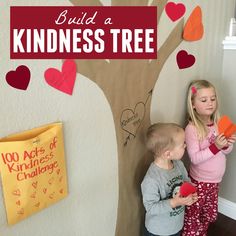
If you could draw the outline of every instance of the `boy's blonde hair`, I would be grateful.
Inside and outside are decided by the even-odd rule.
[[[191,82],[188,88],[187,101],[188,120],[195,126],[198,132],[198,135],[200,140],[206,137],[208,132],[207,129],[206,125],[204,123],[201,119],[199,115],[195,110],[193,107],[193,100],[198,90],[204,88],[213,88],[215,92],[216,98],[216,109],[214,113],[212,115],[211,120],[215,123],[217,123],[219,119],[219,110],[218,112],[219,107],[218,98],[216,90],[214,86],[209,81],[203,80],[195,80]]]
[[[174,123],[158,123],[151,125],[148,129],[146,135],[146,148],[154,154],[154,158],[161,156],[164,152],[168,150],[172,150],[175,147],[176,143],[175,137],[178,133],[183,132],[184,132],[183,128],[178,125]]]

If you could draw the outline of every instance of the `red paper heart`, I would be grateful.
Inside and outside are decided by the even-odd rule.
[[[29,68],[26,66],[22,65],[18,67],[17,68],[15,71],[9,71],[6,75],[6,80],[9,85],[14,88],[22,90],[26,90],[30,81],[30,76],[31,74]]]
[[[46,81],[49,85],[62,92],[72,95],[75,81],[76,77],[76,63],[72,60],[67,60],[63,63],[62,68],[62,72],[54,68],[50,68],[46,70],[44,76]]]
[[[191,183],[187,182],[184,182],[180,187],[180,194],[181,196],[186,197],[191,194],[195,193],[197,191],[195,185],[194,187]]]
[[[184,4],[180,3],[177,4],[173,2],[168,2],[165,7],[166,14],[167,14],[169,18],[173,21],[175,21],[182,17],[184,14],[186,9]]]
[[[176,57],[177,62],[179,69],[182,69],[190,67],[195,63],[195,57],[193,55],[189,54],[184,50],[180,50],[182,51],[179,51]]]

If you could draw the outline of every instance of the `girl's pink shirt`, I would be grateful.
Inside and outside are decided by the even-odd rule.
[[[199,182],[216,183],[222,182],[221,181],[225,171],[226,163],[226,159],[225,155],[232,151],[233,146],[226,147],[220,150],[215,146],[215,139],[218,134],[218,130],[214,124],[208,126],[209,132],[206,138],[202,140],[198,139],[196,127],[189,122],[185,130],[187,150],[189,157],[191,161],[190,168],[190,176]]]

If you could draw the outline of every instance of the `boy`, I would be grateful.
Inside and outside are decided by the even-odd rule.
[[[147,149],[153,153],[154,161],[150,166],[141,185],[144,206],[146,210],[145,221],[145,229],[144,236],[151,236],[168,235],[179,236],[183,226],[184,214],[184,205],[191,205],[197,201],[197,194],[191,194],[187,197],[181,197],[179,191],[181,184],[185,181],[190,181],[185,168],[183,164],[180,160],[184,154],[186,145],[185,142],[185,134],[183,129],[175,123],[157,123],[149,127],[146,136],[146,143]]]

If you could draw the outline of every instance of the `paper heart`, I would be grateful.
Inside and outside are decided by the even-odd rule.
[[[65,60],[62,66],[62,72],[54,68],[50,68],[46,70],[44,76],[47,83],[51,86],[58,90],[67,94],[72,95],[75,81],[76,77],[76,63],[72,60]]]
[[[122,112],[121,119],[121,125],[122,129],[131,134],[134,136],[135,136],[138,129],[144,117],[145,111],[145,107],[144,103],[140,102],[138,103],[137,103],[134,110],[130,109],[126,109]]]
[[[234,134],[235,132],[236,134],[236,125],[232,122],[228,116],[225,115],[221,117],[218,123],[218,129],[220,134],[224,134],[226,138],[228,138]]]
[[[30,80],[30,78],[31,74],[29,69],[27,66],[21,65],[20,67],[19,65],[15,71],[9,71],[6,75],[6,77],[5,77],[8,84],[12,87],[16,89],[25,90],[26,90],[29,84]]]
[[[188,182],[184,182],[180,187],[180,195],[184,197],[186,197],[191,194],[195,193],[197,191],[196,187],[192,185],[192,184]]]
[[[184,14],[186,9],[184,4],[180,3],[177,4],[173,2],[168,2],[165,7],[166,14],[167,14],[169,18],[173,21],[175,21],[182,17]]]
[[[202,38],[204,32],[204,28],[202,22],[202,14],[201,9],[198,5],[193,11],[188,19],[184,28],[183,38],[187,41],[194,41],[198,40]]]
[[[182,51],[179,51],[176,57],[177,62],[179,69],[182,69],[190,67],[195,63],[195,57],[193,55],[189,54],[184,50],[180,50]]]

